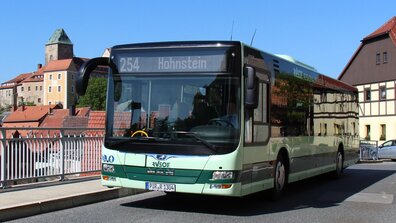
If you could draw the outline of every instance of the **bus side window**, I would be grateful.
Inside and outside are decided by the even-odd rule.
[[[257,108],[253,110],[253,114],[251,115],[246,114],[247,118],[248,118],[245,122],[245,143],[266,143],[268,140],[270,135],[269,132],[269,122],[268,124],[269,117],[268,113],[269,109],[269,81],[264,81],[260,78],[259,89],[259,96],[258,100],[259,100]],[[266,76],[262,74],[258,74],[258,76]],[[252,111],[247,111],[250,112]]]

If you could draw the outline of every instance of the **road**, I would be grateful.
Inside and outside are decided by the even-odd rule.
[[[396,161],[374,164],[359,164],[346,169],[342,178],[335,180],[326,175],[291,184],[282,198],[275,203],[268,200],[265,193],[256,194],[245,198],[233,198],[206,196],[186,195],[169,196],[159,192],[151,192],[89,205],[49,213],[16,220],[12,222],[93,222],[154,222],[158,223],[175,222],[236,222],[240,223],[247,222],[334,222],[351,223],[396,222],[396,203],[394,199],[396,192]]]

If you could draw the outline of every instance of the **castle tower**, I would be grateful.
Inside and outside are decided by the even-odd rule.
[[[49,61],[54,60],[70,59],[73,58],[73,44],[63,29],[57,29],[45,45],[45,64],[48,64]]]

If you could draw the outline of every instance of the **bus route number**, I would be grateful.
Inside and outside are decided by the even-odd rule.
[[[140,67],[139,64],[139,58],[135,57],[121,57],[119,61],[120,63],[120,72],[138,72]]]

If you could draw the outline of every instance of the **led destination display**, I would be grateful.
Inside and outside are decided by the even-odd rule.
[[[173,51],[157,53],[149,52],[124,53],[116,54],[114,58],[120,73],[145,73],[178,72],[227,72],[227,55],[225,49],[219,50],[210,50],[205,51],[199,50],[191,51],[193,50],[185,51],[187,50],[179,51]]]

